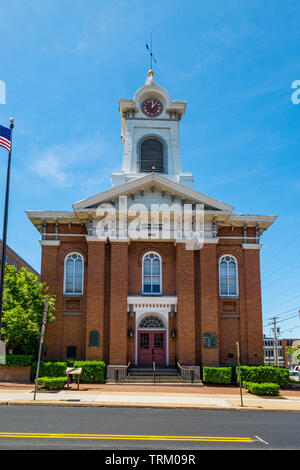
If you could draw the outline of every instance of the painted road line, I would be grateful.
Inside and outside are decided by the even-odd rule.
[[[256,436],[257,440],[267,445],[268,445],[270,444],[258,436],[256,434],[255,438]]]
[[[109,440],[129,440],[162,441],[179,441],[202,442],[243,442],[250,443],[254,442],[253,438],[249,437],[212,436],[174,436],[144,435],[98,434],[80,434],[58,433],[46,433],[0,432],[0,438],[20,438],[43,439],[88,439],[92,440],[96,439]]]

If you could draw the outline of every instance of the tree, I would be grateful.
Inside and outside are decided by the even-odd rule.
[[[295,348],[291,347],[286,347],[286,349],[287,353],[291,355],[291,356],[295,353],[299,351],[299,353],[296,357],[300,362],[300,343],[299,345],[294,347]]]
[[[2,338],[13,352],[19,354],[36,354],[38,347],[38,341],[42,323],[45,300],[47,293],[49,289],[46,284],[39,281],[38,277],[34,274],[29,272],[25,267],[18,271],[14,266],[6,265],[4,281],[3,316],[2,321]],[[52,322],[56,319],[53,314],[55,310],[55,296],[49,295],[49,302],[47,322]]]

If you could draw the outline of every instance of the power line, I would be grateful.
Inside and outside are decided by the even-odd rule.
[[[274,272],[265,278],[264,277],[263,282],[265,282],[265,280],[273,276],[273,275],[279,271],[284,267],[296,259],[300,259],[299,258],[300,253],[298,253],[298,254],[282,265],[278,268],[277,268],[275,273]]]
[[[300,326],[296,326],[298,327],[295,327],[285,330],[280,333],[282,333],[295,330],[300,328]]]
[[[298,309],[300,309],[300,306],[296,307],[295,307],[285,311],[278,314],[278,316],[284,315],[284,314],[292,312]],[[270,319],[271,318],[273,317],[269,317],[269,318],[264,321],[266,321]]]
[[[266,286],[261,286],[265,289],[269,287],[274,284],[274,283],[278,281],[292,272],[299,268],[300,265],[297,265],[297,266],[283,275],[273,281]]]
[[[281,320],[277,320],[277,324],[278,323],[292,319],[297,317],[298,319],[298,314]],[[268,324],[267,323],[266,327],[272,325],[272,322]],[[277,316],[276,318],[278,318]]]
[[[297,313],[296,317],[297,316],[299,312],[299,310],[297,311],[297,309],[293,309],[289,314],[286,313],[283,317],[285,318],[280,317],[280,321],[290,318],[290,316],[296,314],[296,311]],[[263,322],[263,324],[269,324],[270,320],[274,317],[270,317],[266,319]]]
[[[272,308],[272,310],[276,309],[281,306],[287,303],[292,300],[296,299],[296,298],[300,297],[300,294],[298,294],[298,295],[294,297],[287,300],[286,300],[280,304]]]
[[[270,303],[272,301],[276,298],[283,296],[285,293],[295,289],[299,288],[299,283],[298,281],[297,286],[290,287],[284,291],[280,292],[278,295],[271,297],[273,298],[265,301],[264,300],[264,304],[266,303]]]
[[[292,239],[292,241],[288,242],[290,243],[284,245],[284,248],[276,252],[277,255],[281,253],[287,248],[296,240],[300,237],[300,232],[296,237]],[[266,262],[263,263],[262,266],[266,265],[267,263],[276,257],[276,255],[274,256],[273,254],[272,258],[267,259]]]

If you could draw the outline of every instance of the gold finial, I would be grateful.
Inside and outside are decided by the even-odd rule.
[[[148,73],[149,76],[152,77],[154,76],[154,72],[151,68]]]

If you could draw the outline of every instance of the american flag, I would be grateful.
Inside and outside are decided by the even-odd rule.
[[[0,125],[0,146],[10,151],[11,147],[11,129],[5,127]]]

